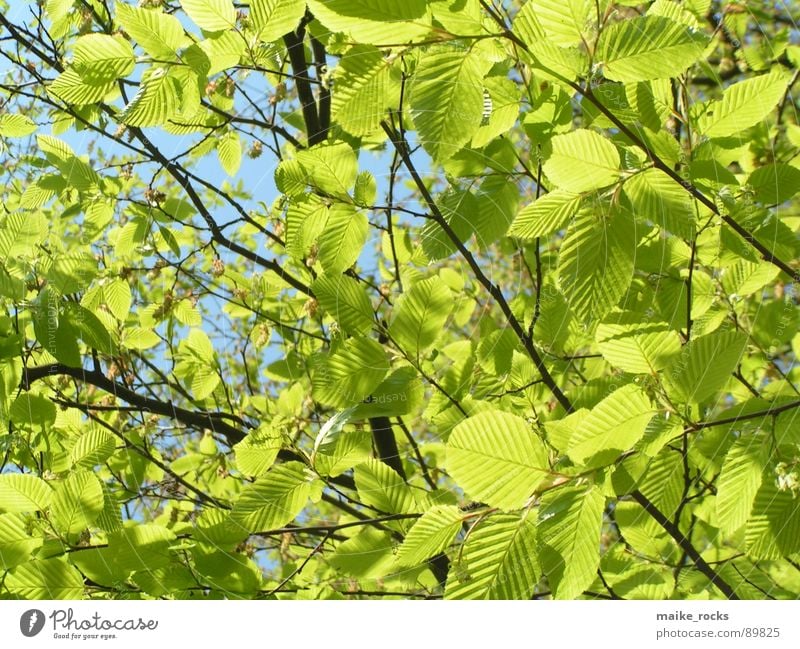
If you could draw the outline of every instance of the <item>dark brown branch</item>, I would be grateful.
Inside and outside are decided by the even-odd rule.
[[[436,223],[440,226],[470,267],[476,278],[500,307],[507,321],[537,368],[545,384],[562,407],[570,414],[574,409],[572,404],[556,383],[535,347],[532,337],[526,332],[503,295],[501,289],[487,277],[475,258],[459,238],[444,217],[425,184],[419,175],[410,157],[408,145],[404,138],[395,131],[385,120],[382,126],[401,158]]]
[[[800,407],[800,401],[793,401],[786,404],[765,410],[712,421],[698,422],[687,427],[687,432],[693,432],[708,428],[741,422],[742,421],[760,418],[768,416],[775,416],[781,413]]]
[[[177,421],[196,430],[209,429],[224,436],[228,443],[232,445],[244,439],[247,433],[225,421],[229,414],[222,412],[214,412],[194,411],[179,407],[169,401],[162,401],[144,396],[129,388],[106,377],[103,372],[72,367],[58,363],[43,366],[23,368],[22,388],[26,390],[36,381],[59,375],[69,376],[77,380],[94,386],[138,408],[142,411],[157,414]],[[306,459],[301,455],[289,449],[281,449],[277,457],[282,461],[297,461],[306,463]],[[350,476],[343,475],[329,480],[334,483],[344,487],[354,489],[356,485]]]
[[[683,551],[694,563],[698,570],[708,578],[728,599],[735,600],[740,599],[733,589],[703,558],[697,550],[683,534],[677,525],[670,521],[642,492],[634,491],[631,496],[675,541]]]
[[[302,110],[307,132],[307,139],[310,146],[323,140],[315,99],[310,85],[305,79],[309,75],[305,53],[304,39],[305,29],[301,23],[297,31],[288,33],[283,37],[295,79],[295,83]]]
[[[325,73],[327,70],[327,55],[324,45],[311,34],[309,36],[315,61],[316,75],[320,82],[318,94],[318,115],[320,134],[319,141],[324,141],[327,137],[331,119],[331,95],[330,90],[324,78]]]
[[[381,416],[368,419],[371,430],[376,453],[380,460],[395,471],[406,481],[406,476],[399,453],[392,425],[388,417]]]

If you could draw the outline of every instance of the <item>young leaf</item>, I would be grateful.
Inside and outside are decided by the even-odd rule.
[[[451,566],[445,591],[445,599],[527,600],[531,598],[540,574],[536,549],[536,523],[534,515],[527,511],[521,514],[497,514],[479,522],[470,532],[460,554]]]
[[[538,435],[522,418],[502,411],[488,410],[467,418],[454,428],[448,440],[446,465],[449,473],[471,497],[502,509],[514,509],[522,507],[549,473],[548,453]]]
[[[184,32],[180,22],[175,16],[148,9],[135,7],[124,2],[116,2],[115,7],[115,18],[123,28],[149,55],[158,60],[175,60],[177,56],[177,51],[183,44],[185,40]]]
[[[337,90],[333,94],[331,108],[333,120],[349,133],[356,136],[362,136],[373,132],[380,127],[380,122],[390,101],[390,89],[389,66],[382,53],[378,48],[367,45],[356,45],[348,50],[341,59],[335,71],[335,81]]]
[[[305,468],[300,462],[289,462],[274,466],[268,473],[245,488],[234,505],[231,516],[232,520],[251,532],[264,531],[282,527],[293,520],[305,506],[311,493],[311,488]]]
[[[692,237],[695,229],[695,203],[689,193],[661,170],[651,168],[636,174],[625,182],[623,187],[626,195],[631,201],[634,213],[639,217],[646,218],[660,228],[686,238]]]
[[[648,15],[615,23],[604,30],[597,45],[597,60],[603,63],[603,74],[608,79],[625,82],[633,82],[668,78],[678,76],[699,59],[708,40],[704,33],[688,26],[665,17]]]
[[[641,439],[650,420],[656,412],[646,394],[638,386],[627,384],[613,392],[594,407],[570,438],[567,453],[576,464],[586,468],[596,468],[612,462],[623,452],[629,450]]]
[[[592,9],[591,3],[584,0],[530,0],[526,4],[530,4],[532,10],[548,41],[562,47],[574,47],[580,45],[582,41],[582,34],[587,28]]]
[[[217,142],[217,152],[220,165],[227,175],[232,176],[236,175],[240,167],[242,154],[242,148],[240,138],[238,132],[232,130],[225,133]]]
[[[788,489],[781,490],[776,484],[774,473],[766,472],[756,494],[751,513],[746,523],[745,540],[747,555],[753,559],[776,560],[800,551],[800,510],[795,493]]]
[[[43,544],[43,539],[31,536],[26,529],[25,519],[17,514],[6,513],[8,514],[0,514],[0,569],[8,570],[29,560],[31,553]]]
[[[555,190],[537,199],[525,207],[518,213],[511,226],[508,235],[522,239],[529,240],[548,235],[564,227],[577,212],[581,202],[581,195],[561,190]]]
[[[680,336],[665,323],[644,319],[637,313],[623,311],[609,314],[597,328],[595,335],[595,340],[602,355],[612,365],[627,372],[642,374],[655,374],[666,366],[671,358],[681,352]]]
[[[12,473],[0,475],[0,507],[3,511],[15,513],[22,512],[42,511],[50,504],[53,492],[50,486],[42,479],[30,474]]]
[[[28,116],[20,114],[5,113],[0,116],[0,136],[5,137],[23,137],[36,131],[37,127],[35,123]]]
[[[382,0],[378,3],[359,0],[309,0],[308,5],[313,15],[326,27],[333,32],[338,32],[348,35],[350,41],[370,44],[393,43],[407,43],[424,37],[431,29],[431,17],[426,0]]]
[[[789,79],[787,75],[777,68],[768,74],[744,80],[726,88],[721,99],[708,104],[706,111],[698,121],[697,128],[700,133],[710,138],[717,138],[735,135],[764,120],[785,94]]]
[[[413,491],[395,471],[379,460],[371,459],[359,465],[354,469],[354,477],[360,500],[388,514],[402,514],[418,512],[419,508]]]
[[[411,87],[410,108],[423,146],[435,161],[444,161],[468,143],[480,126],[483,112],[483,78],[491,64],[476,50],[465,51],[459,48],[442,46],[428,50],[421,58]]]
[[[133,71],[135,64],[135,59],[133,50],[129,42],[120,37],[94,33],[81,36],[76,42],[73,53],[73,64],[75,69],[86,83],[94,85],[101,85],[129,75]]]
[[[447,549],[461,529],[463,514],[456,506],[436,506],[427,511],[422,517],[418,519],[409,531],[397,553],[397,564],[403,566],[413,566],[421,563]]]
[[[305,2],[301,0],[251,0],[249,16],[260,39],[265,42],[275,41],[296,28],[306,9]]]
[[[65,534],[75,534],[81,532],[97,518],[103,509],[104,499],[102,488],[98,478],[90,471],[80,471],[71,474],[64,480],[57,484],[51,505],[51,509],[57,529]]]
[[[762,473],[768,456],[767,449],[767,439],[762,435],[742,435],[731,447],[725,457],[717,486],[716,505],[717,516],[720,530],[726,534],[732,534],[745,523],[752,508],[754,499],[762,483]]]
[[[369,333],[374,323],[372,306],[368,296],[358,281],[349,276],[339,275],[331,276],[321,275],[312,283],[312,289],[322,307],[332,316],[345,332],[356,335]]]
[[[165,67],[152,67],[144,74],[138,91],[119,115],[120,121],[131,126],[149,126],[164,125],[179,109],[183,91],[177,79],[170,75]]]
[[[553,137],[549,144],[549,152],[543,165],[543,169],[548,178],[559,188],[568,192],[579,193],[601,188],[613,184],[619,178],[620,162],[619,152],[611,141],[594,131],[583,129],[578,129],[569,133]]]
[[[357,158],[355,152],[348,144],[341,142],[336,143],[324,143],[311,148],[299,151],[297,155],[297,161],[301,164],[307,175],[308,183],[322,192],[349,201],[349,191],[353,188],[358,170]]]
[[[319,237],[319,259],[325,272],[330,275],[343,272],[355,264],[359,257],[366,242],[369,231],[369,225],[366,213],[357,210],[351,205],[343,204],[335,204],[330,207],[328,219],[322,232]]]
[[[693,402],[702,402],[716,394],[727,382],[741,360],[747,344],[746,336],[734,330],[717,332],[693,339],[665,370],[664,378],[672,397],[686,403]]]
[[[236,12],[232,0],[181,0],[181,6],[194,23],[204,30],[211,32],[220,31],[233,28],[236,21]]]
[[[452,293],[438,276],[433,276],[414,285],[398,299],[394,307],[393,318],[389,327],[389,332],[403,350],[407,352],[412,358],[419,359],[423,354],[435,341],[440,334],[451,312],[453,301]]]
[[[114,81],[97,84],[87,83],[74,68],[68,68],[57,77],[47,88],[48,92],[55,97],[68,104],[73,104],[79,106],[93,104],[103,100],[112,92],[116,92],[117,88]]]
[[[84,596],[84,582],[83,577],[77,569],[68,563],[64,556],[55,558],[41,559],[21,564],[9,572],[4,582],[5,590],[15,598],[24,599],[61,599],[70,600],[79,599]]]
[[[600,535],[605,499],[598,487],[583,489],[570,487],[559,489],[544,495],[539,511],[538,536],[538,556],[543,571],[547,577],[555,599],[575,599],[595,581],[599,560]]]
[[[572,309],[578,317],[585,321],[592,317],[601,318],[613,308],[626,293],[631,282],[634,268],[633,254],[637,239],[635,224],[625,212],[618,212],[605,218],[585,210],[572,221],[559,253],[558,264],[559,283]]]

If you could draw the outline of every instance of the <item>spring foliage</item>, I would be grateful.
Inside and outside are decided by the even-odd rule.
[[[219,0],[44,0],[0,15],[4,64],[0,121],[4,168],[0,222],[0,596],[8,598],[764,598],[795,598],[800,592],[800,335],[798,329],[800,142],[795,90],[800,67],[795,3],[710,1],[460,0]]]

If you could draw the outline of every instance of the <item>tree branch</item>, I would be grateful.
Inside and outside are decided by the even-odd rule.
[[[736,600],[740,599],[732,587],[723,580],[720,576],[702,557],[696,549],[675,524],[666,517],[645,495],[638,491],[634,491],[630,495],[660,525],[676,542],[684,552],[694,563],[698,570],[702,573],[730,600]]]
[[[571,413],[574,409],[570,401],[558,386],[546,367],[531,338],[516,317],[501,291],[485,274],[472,254],[461,241],[444,217],[429,191],[419,175],[410,157],[408,145],[404,138],[396,132],[385,120],[381,125],[403,161],[432,216],[467,262],[476,278],[500,307],[509,324],[537,368],[544,382],[556,399],[567,412]]]

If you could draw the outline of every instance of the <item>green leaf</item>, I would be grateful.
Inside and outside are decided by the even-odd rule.
[[[372,328],[374,322],[372,305],[366,291],[354,278],[343,275],[330,276],[321,275],[313,282],[311,287],[319,303],[336,321],[346,333],[358,335],[368,333]]]
[[[361,501],[387,514],[399,514],[414,513],[420,510],[412,490],[396,472],[384,463],[375,459],[371,459],[359,465],[354,469],[354,476],[357,490]]]
[[[46,87],[50,94],[68,104],[79,106],[92,104],[102,101],[112,92],[117,92],[117,86],[114,81],[97,84],[86,83],[75,68],[68,68]]]
[[[580,213],[572,222],[559,252],[558,263],[559,283],[569,302],[571,308],[580,319],[586,321],[592,318],[602,318],[615,306],[626,293],[631,282],[634,268],[634,253],[637,241],[635,224],[625,212],[619,212],[607,217],[600,216],[587,210]]]
[[[488,410],[465,419],[454,428],[447,442],[447,470],[457,483],[473,498],[502,509],[515,509],[524,506],[535,490],[549,474],[548,453],[536,432],[520,417],[502,411]]]
[[[9,473],[0,475],[0,507],[3,511],[13,513],[39,511],[45,510],[52,500],[53,491],[45,481],[31,474]]]
[[[578,129],[568,133],[553,137],[548,146],[548,154],[542,168],[548,178],[560,189],[575,193],[585,192],[611,185],[618,180],[620,168],[620,158],[616,147],[607,139],[595,131],[584,129]]]
[[[241,163],[242,153],[241,141],[238,132],[234,130],[230,130],[220,137],[217,143],[217,153],[220,165],[228,176],[235,176],[239,169]]]
[[[96,520],[103,509],[104,497],[101,485],[97,477],[90,471],[80,471],[71,474],[64,480],[57,483],[51,505],[51,509],[56,527],[64,534],[72,534],[79,533]]]
[[[340,544],[337,548],[335,554],[328,559],[329,564],[343,574],[362,579],[374,579],[382,577],[391,572],[395,565],[393,552],[395,544],[390,534],[370,527],[365,527],[359,533]]]
[[[603,63],[603,73],[606,78],[617,81],[632,82],[671,78],[679,75],[692,65],[701,57],[708,39],[705,34],[686,25],[661,16],[645,16],[621,21],[607,27],[601,35],[597,45],[597,61]]]
[[[306,9],[304,0],[250,0],[250,11],[249,16],[253,26],[258,34],[259,39],[265,42],[275,41],[296,28]]]
[[[444,220],[448,224],[455,239],[462,243],[470,237],[473,231],[472,221],[479,208],[474,194],[465,190],[449,190],[437,199],[437,204]],[[453,255],[457,249],[457,245],[450,235],[437,220],[428,219],[420,232],[423,251],[430,260],[439,260]]]
[[[245,488],[234,505],[231,516],[232,520],[251,532],[265,531],[282,527],[292,521],[304,508],[311,494],[311,488],[304,465],[298,462],[289,462],[274,466],[267,474]]]
[[[740,298],[755,293],[771,283],[778,277],[780,270],[772,264],[767,262],[751,262],[743,259],[731,267],[725,268],[722,272],[722,286],[728,295]]]
[[[0,255],[7,256],[21,256],[27,254],[46,239],[48,231],[48,225],[44,216],[39,214],[10,213],[0,223]]]
[[[75,303],[66,303],[60,324],[68,324],[87,346],[109,354],[114,354],[116,350],[116,345],[111,335],[99,319],[89,310]]]
[[[165,67],[153,67],[145,72],[137,92],[119,115],[119,120],[130,126],[149,126],[164,125],[179,109],[182,96],[182,89],[177,79],[170,75]]]
[[[587,489],[571,488],[562,488],[544,495],[539,511],[538,535],[539,559],[543,571],[547,576],[554,599],[575,599],[595,581],[599,560],[600,535],[605,499],[598,487],[591,487]]]
[[[341,59],[334,73],[336,90],[333,94],[331,106],[333,120],[347,132],[356,136],[368,135],[378,129],[390,101],[390,88],[389,65],[379,48],[367,45],[355,45],[347,51]]]
[[[445,599],[528,600],[532,596],[541,571],[536,558],[536,525],[534,515],[527,511],[521,515],[511,514],[497,514],[477,523],[470,533],[457,559],[451,566],[445,591]]]
[[[636,385],[626,384],[599,402],[581,422],[578,428],[570,437],[567,454],[575,463],[585,468],[595,468],[611,463],[622,453],[631,449],[644,435],[647,425],[656,412],[646,394]]]
[[[762,435],[744,435],[733,443],[724,460],[717,484],[716,506],[718,525],[721,531],[726,534],[732,534],[745,524],[752,508],[754,500],[762,482],[762,473],[768,457],[767,438]]]
[[[108,534],[108,562],[114,564],[115,570],[127,575],[136,571],[150,571],[157,568],[169,565],[173,558],[170,547],[176,540],[175,532],[163,526],[149,523],[142,524],[134,523]]]
[[[520,198],[519,188],[513,183],[509,183],[503,175],[489,177],[484,180],[476,197],[477,203],[477,216],[472,223],[478,245],[483,251],[491,245],[506,234],[518,210]]]
[[[555,190],[537,199],[522,209],[515,218],[508,233],[511,236],[526,240],[532,240],[538,237],[546,236],[564,227],[580,208],[581,196],[571,192],[560,190]]]
[[[348,340],[339,347],[334,353],[330,355],[325,366],[326,374],[325,378],[330,382],[343,401],[349,405],[357,404],[370,394],[381,381],[389,370],[389,366],[384,348],[377,342],[369,338],[361,337],[356,337]]]
[[[19,515],[9,513],[0,515],[0,568],[8,570],[20,564],[28,562],[33,551],[42,545],[44,538],[32,538],[26,530],[25,520]]]
[[[451,291],[437,275],[416,283],[398,299],[393,310],[393,316],[389,328],[389,333],[402,349],[413,358],[420,359],[423,354],[436,340],[441,333],[452,310],[453,298]]]
[[[4,582],[5,590],[15,598],[35,600],[70,599],[81,599],[84,595],[84,587],[83,578],[79,571],[67,562],[65,558],[60,557],[26,562],[13,569],[7,576]]]
[[[572,47],[582,44],[582,34],[587,28],[589,19],[592,14],[592,3],[585,0],[529,0],[530,8],[535,16],[548,41],[562,47]]]
[[[425,36],[430,30],[431,19],[426,0],[309,0],[308,5],[312,13],[322,24],[333,32],[340,32],[346,34],[352,42],[373,44],[386,43],[407,43]]]
[[[664,371],[664,380],[672,397],[686,403],[693,402],[702,402],[718,393],[728,381],[741,360],[747,345],[746,335],[733,330],[717,332],[693,339]]]
[[[756,494],[751,513],[746,523],[745,534],[745,543],[747,555],[753,559],[776,560],[800,551],[800,507],[795,493],[789,489],[781,490],[776,484],[774,474],[766,473]]]
[[[87,468],[91,468],[103,463],[111,456],[114,451],[116,444],[116,439],[112,434],[105,430],[98,428],[93,428],[83,433],[75,442],[70,452],[70,460],[76,467]]]
[[[705,112],[698,121],[697,128],[700,133],[711,139],[736,135],[765,119],[783,97],[787,88],[789,78],[779,67],[767,74],[741,81],[726,88],[721,99],[708,104]]]
[[[185,38],[184,32],[180,22],[175,16],[166,14],[160,11],[134,7],[124,2],[115,2],[116,19],[127,33],[152,57],[157,60],[175,60],[177,50],[184,44]]]
[[[231,31],[214,33],[197,45],[208,59],[208,69],[204,64],[203,56],[198,56],[198,65],[191,67],[199,77],[209,77],[237,65],[248,44],[239,32]],[[186,58],[186,52],[183,57]]]
[[[73,64],[76,71],[86,83],[96,85],[105,84],[126,76],[132,73],[135,66],[135,58],[133,50],[129,42],[118,36],[113,36],[105,34],[94,33],[82,36],[76,41],[73,53]]]
[[[467,51],[454,47],[434,47],[422,55],[410,90],[410,108],[422,145],[437,163],[446,160],[467,144],[480,127],[483,113],[483,79],[491,63],[476,50]]]
[[[46,430],[56,421],[56,408],[52,401],[40,395],[27,392],[23,392],[13,400],[7,412],[9,420],[17,426],[26,429],[36,426]]]
[[[328,219],[323,230],[318,239],[319,251],[318,256],[323,268],[327,274],[332,275],[343,272],[355,264],[358,259],[367,240],[369,232],[369,224],[366,214],[355,209],[352,205],[342,204],[335,204],[330,207]]]
[[[5,113],[0,116],[0,136],[5,137],[24,137],[36,131],[37,125],[28,116],[14,113]]]
[[[358,171],[357,157],[352,148],[346,143],[325,143],[297,152],[297,160],[306,172],[308,184],[326,194],[349,201],[349,191],[353,188]]]
[[[681,352],[681,342],[678,333],[670,328],[667,323],[644,319],[641,314],[623,311],[609,314],[597,328],[595,334],[595,340],[602,355],[610,364],[626,372],[641,374],[655,374],[666,366],[671,358]]]
[[[800,189],[800,169],[788,164],[778,163],[765,165],[755,169],[748,178],[747,183],[755,191],[755,199],[767,205],[775,205],[783,203],[793,197]],[[0,122],[0,134],[2,131],[2,122]]]
[[[103,285],[102,292],[103,298],[106,305],[115,318],[121,321],[125,321],[131,308],[132,300],[131,288],[129,282],[123,279],[115,279]]]
[[[281,447],[281,436],[277,434],[267,426],[263,425],[258,429],[249,433],[242,441],[237,443],[233,448],[237,467],[244,475],[253,476],[259,476],[266,472],[273,464]]]
[[[456,506],[434,506],[417,520],[406,536],[396,555],[398,565],[405,566],[415,566],[440,553],[447,549],[460,531],[464,515]]]
[[[368,400],[356,406],[353,416],[354,419],[382,416],[388,417],[412,414],[422,401],[423,395],[423,390],[418,373],[412,367],[404,366],[390,373],[370,394]]]
[[[624,190],[631,202],[634,212],[638,217],[647,219],[662,229],[685,238],[690,238],[694,235],[696,214],[694,201],[689,193],[661,170],[651,168],[637,174],[625,181]]]
[[[236,13],[232,0],[181,0],[181,6],[194,23],[204,30],[211,32],[220,31],[233,28],[236,21]]]

